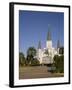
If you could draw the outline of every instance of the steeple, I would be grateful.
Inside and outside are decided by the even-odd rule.
[[[60,48],[60,40],[58,40],[57,43],[57,49]]]
[[[47,37],[47,41],[50,40],[51,40],[51,36],[50,25],[48,25],[48,32]]]
[[[41,42],[39,41],[38,45],[38,49],[41,49]]]

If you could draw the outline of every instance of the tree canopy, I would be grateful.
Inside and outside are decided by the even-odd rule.
[[[56,68],[56,70],[54,71],[62,73],[64,72],[64,55],[58,56],[59,55],[55,55],[54,58],[54,65]]]
[[[36,54],[36,49],[33,47],[29,47],[27,51],[27,55],[32,56],[34,57]]]
[[[28,63],[28,65],[39,65],[39,61],[38,61],[36,57],[35,59],[36,53],[36,49],[33,47],[29,47],[27,51],[27,58],[26,59]]]
[[[25,64],[25,57],[23,53],[21,51],[19,54],[19,65],[22,66]]]

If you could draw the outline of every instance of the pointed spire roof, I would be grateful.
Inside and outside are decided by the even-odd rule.
[[[38,49],[41,49],[41,41],[39,41],[38,45]]]
[[[48,29],[47,40],[51,40],[51,32],[50,25],[48,25]]]
[[[60,40],[58,40],[57,43],[57,48],[60,48]]]

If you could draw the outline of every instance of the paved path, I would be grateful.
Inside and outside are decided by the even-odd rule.
[[[64,75],[59,73],[54,73],[48,72],[48,67],[44,66],[34,66],[32,67],[21,67],[19,73],[19,79],[27,79],[38,78],[42,78],[55,77],[62,77]]]

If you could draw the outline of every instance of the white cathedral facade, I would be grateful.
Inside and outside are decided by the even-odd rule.
[[[48,31],[46,44],[46,48],[43,48],[42,50],[41,46],[41,42],[39,40],[39,43],[37,51],[37,58],[40,62],[40,64],[52,64],[53,62],[53,58],[55,55],[59,55],[59,41],[58,43],[58,47],[56,48],[53,47],[52,44],[51,32],[49,31]]]

